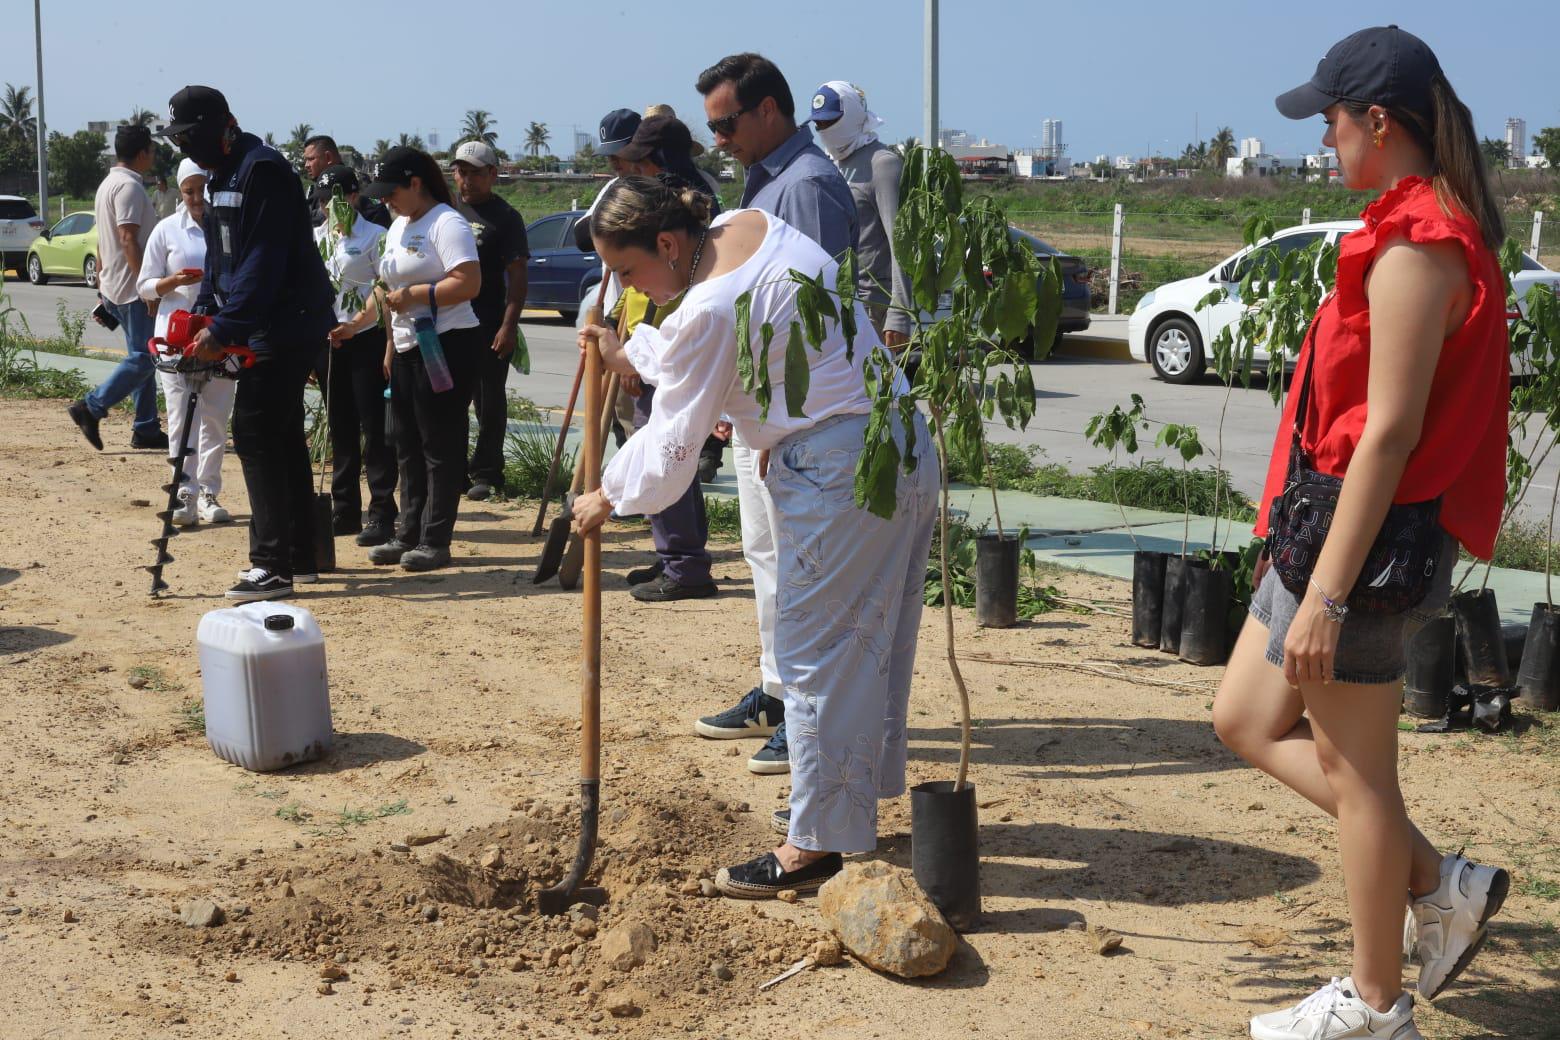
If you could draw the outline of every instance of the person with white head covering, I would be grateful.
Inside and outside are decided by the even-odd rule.
[[[178,310],[192,310],[202,283],[206,254],[203,220],[205,215],[207,172],[187,157],[178,168],[176,181],[181,200],[173,213],[157,223],[147,241],[137,286],[139,294],[155,312],[154,336],[165,336],[170,314]],[[217,501],[222,485],[221,469],[229,419],[235,402],[236,380],[208,379],[200,389],[190,453],[179,492],[180,503],[172,518],[175,525],[228,522],[230,513]],[[159,372],[168,411],[170,455],[175,454],[183,436],[188,396],[193,390],[188,374]]]
[[[892,252],[893,232],[898,208],[902,158],[878,139],[877,130],[884,122],[868,109],[863,90],[847,81],[837,80],[822,84],[812,97],[810,118],[816,128],[820,143],[839,169],[850,188],[855,203],[859,224],[857,250],[860,291],[874,324],[886,346],[897,350],[906,344],[912,326],[908,283]]]

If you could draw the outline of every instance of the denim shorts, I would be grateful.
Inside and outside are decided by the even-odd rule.
[[[1333,682],[1361,684],[1383,684],[1401,681],[1406,671],[1406,644],[1425,624],[1441,614],[1451,598],[1451,578],[1458,557],[1456,540],[1448,535],[1426,597],[1417,605],[1399,614],[1351,613],[1345,619],[1335,656]],[[1270,630],[1265,655],[1268,661],[1281,668],[1287,631],[1298,610],[1301,599],[1284,587],[1276,571],[1270,569],[1255,593],[1248,612]]]

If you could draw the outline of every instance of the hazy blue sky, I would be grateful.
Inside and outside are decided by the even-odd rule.
[[[187,82],[222,88],[244,128],[284,136],[300,121],[364,149],[401,132],[438,132],[447,146],[467,109],[484,108],[496,115],[501,146],[517,152],[528,120],[547,122],[556,154],[571,153],[573,128],[590,131],[609,108],[670,102],[702,133],[703,116],[693,84],[698,72],[726,53],[757,48],[786,73],[801,112],[818,82],[841,77],[863,85],[890,141],[920,133],[922,8],[921,0],[803,0],[574,3],[380,0],[350,5],[333,0],[202,3],[44,0],[46,113],[50,129],[73,131],[91,120],[120,118],[139,105],[164,115],[168,96]],[[941,122],[1016,148],[1039,146],[1042,120],[1060,117],[1071,157],[1180,151],[1186,143],[1228,124],[1238,137],[1257,136],[1280,155],[1316,150],[1321,123],[1289,123],[1272,109],[1273,95],[1306,79],[1329,44],[1356,28],[1396,20],[1431,43],[1485,136],[1501,137],[1507,115],[1524,117],[1531,132],[1560,122],[1560,1],[1300,3],[1053,2],[1048,0],[943,0]],[[0,1],[0,82],[34,83],[31,2]]]

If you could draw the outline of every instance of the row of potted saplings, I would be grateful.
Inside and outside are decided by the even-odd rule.
[[[1403,708],[1410,714],[1426,718],[1444,718],[1451,708],[1454,688],[1461,684],[1475,689],[1511,691],[1532,708],[1545,711],[1560,711],[1560,615],[1549,601],[1535,603],[1528,627],[1502,625],[1495,590],[1484,588],[1456,593],[1446,614],[1429,622],[1410,642]]]

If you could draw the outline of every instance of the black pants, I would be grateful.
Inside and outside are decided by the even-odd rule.
[[[474,404],[478,427],[476,441],[467,470],[468,478],[466,485],[485,483],[497,489],[502,489],[504,476],[504,448],[507,431],[507,379],[511,367],[509,359],[501,358],[491,350],[491,345],[497,334],[497,326],[482,325],[480,335],[474,392]]]
[[[433,392],[419,349],[395,353],[392,368],[392,400],[402,487],[401,507],[396,538],[407,544],[448,548],[464,483],[469,436],[468,414],[479,360],[477,352],[485,346],[478,328],[468,328],[438,334],[455,385],[442,393]]]
[[[385,332],[377,326],[343,343],[329,358],[328,377],[330,386],[328,414],[332,447],[332,504],[334,517],[353,523],[363,520],[360,476],[366,476],[369,492],[368,521],[392,525],[397,515],[395,492],[398,474],[395,448],[386,436],[384,393],[387,383],[383,370]],[[316,378],[325,386],[327,363],[323,357],[315,363]]]
[[[250,564],[286,576],[315,572],[314,512],[309,453],[304,428],[304,388],[312,362],[308,350],[301,349],[266,360],[243,372],[238,379],[232,418],[233,445],[240,460],[251,507],[250,534]]]

